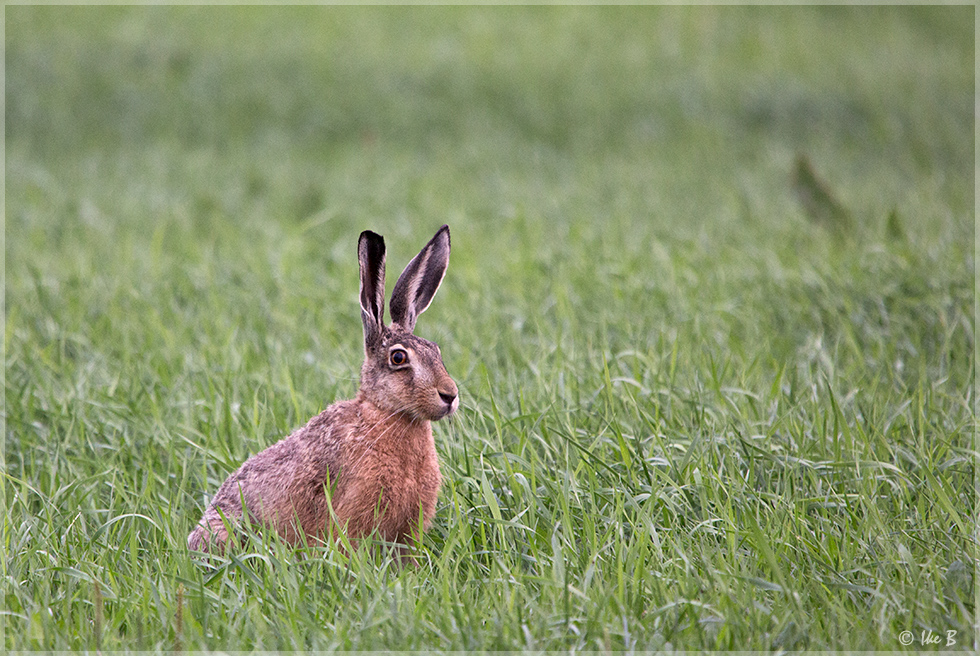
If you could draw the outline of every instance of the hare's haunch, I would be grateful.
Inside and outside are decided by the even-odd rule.
[[[394,288],[390,304],[392,325],[384,325],[385,244],[382,237],[368,230],[361,234],[358,245],[361,315],[364,328],[365,355],[359,391],[353,400],[334,403],[286,438],[250,458],[222,484],[188,541],[190,550],[221,551],[236,537],[228,532],[241,523],[246,513],[249,521],[270,527],[293,545],[329,542],[342,530],[354,541],[376,531],[383,540],[408,544],[419,539],[433,518],[441,478],[430,423],[452,414],[458,408],[458,388],[444,367],[438,345],[413,335],[417,316],[428,307],[446,272],[450,251],[449,227],[444,225],[403,271]]]

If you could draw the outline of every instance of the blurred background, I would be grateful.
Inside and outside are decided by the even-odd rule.
[[[121,167],[136,177],[150,166],[189,169],[200,166],[222,212],[249,213],[258,202],[269,220],[304,220],[325,209],[367,220],[365,202],[390,215],[392,201],[408,214],[464,212],[469,221],[499,220],[549,191],[565,215],[587,202],[582,211],[599,220],[637,208],[645,219],[685,233],[741,206],[749,214],[791,213],[779,203],[790,199],[785,182],[796,152],[806,153],[856,211],[871,216],[915,204],[917,194],[936,193],[957,209],[973,205],[962,176],[972,165],[973,102],[969,8],[664,8],[211,7],[73,8],[15,7],[7,15],[6,131],[11,170],[16,177],[21,159],[55,164],[87,157],[90,166]],[[365,198],[337,200],[355,181]],[[160,218],[141,211],[145,222]]]
[[[930,289],[973,269],[973,36],[970,8],[380,7],[22,7],[11,7],[6,16],[7,273],[12,301],[52,285],[52,297],[74,280],[103,304],[125,284],[143,289],[123,296],[118,313],[132,313],[137,299],[155,304],[164,325],[246,323],[260,307],[263,324],[312,353],[311,340],[349,346],[358,336],[353,243],[365,227],[388,235],[391,267],[400,267],[442,222],[453,225],[453,267],[431,325],[480,333],[494,345],[515,330],[547,347],[564,333],[575,344],[605,326],[610,348],[643,347],[696,322],[728,353],[754,352],[761,343],[777,357],[793,354],[817,333],[837,342],[856,311],[874,326],[878,291],[913,309]],[[159,302],[158,293],[216,309],[203,318]],[[914,311],[909,320],[931,323],[935,313]],[[888,244],[921,259],[896,259]],[[856,308],[836,307],[841,296],[855,299]],[[295,321],[306,312],[319,331]],[[585,332],[569,323],[589,318]],[[355,365],[357,351],[337,369]]]

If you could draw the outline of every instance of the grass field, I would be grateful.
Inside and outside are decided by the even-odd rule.
[[[4,603],[5,650],[614,650],[973,649],[976,632],[974,90],[974,8],[130,8],[6,6]],[[290,551],[270,537],[208,567],[186,552],[185,537],[220,482],[243,461],[338,399],[354,395],[362,353],[355,240],[362,229],[376,229],[389,241],[389,282],[443,222],[452,225],[453,253],[446,281],[416,332],[438,343],[463,396],[459,414],[434,426],[446,484],[417,569],[400,570],[383,552]],[[821,183],[793,178],[798,156],[810,163]],[[919,644],[930,630],[940,645]]]

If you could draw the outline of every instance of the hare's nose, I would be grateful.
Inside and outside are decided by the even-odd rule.
[[[456,393],[445,393],[441,391],[438,393],[441,400],[447,405],[452,405],[454,401],[458,398]]]

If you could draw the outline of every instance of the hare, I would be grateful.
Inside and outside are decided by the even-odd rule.
[[[365,356],[358,393],[353,400],[336,402],[287,437],[250,458],[221,485],[187,542],[190,550],[222,552],[234,538],[228,531],[246,519],[273,529],[294,546],[332,542],[344,530],[353,543],[375,531],[383,540],[399,543],[403,550],[412,545],[432,523],[441,477],[430,423],[455,413],[459,403],[457,386],[445,369],[438,345],[413,335],[417,317],[429,306],[446,273],[450,251],[449,227],[444,224],[407,266],[395,284],[390,303],[392,325],[384,324],[385,243],[381,236],[365,230],[358,240],[361,318],[363,323]]]

